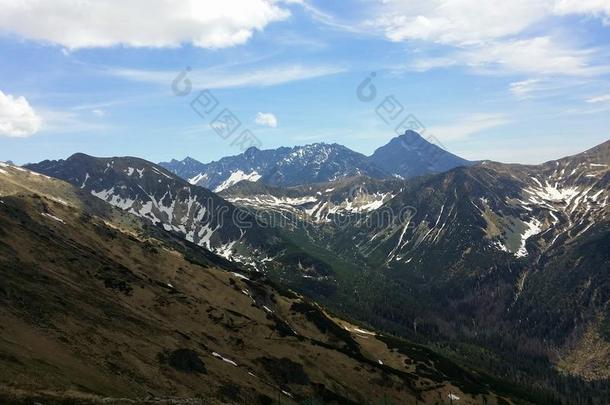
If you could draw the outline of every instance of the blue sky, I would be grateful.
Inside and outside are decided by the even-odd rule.
[[[473,0],[348,0],[337,2],[306,0],[185,0],[171,5],[163,0],[57,0],[52,3],[0,0],[0,159],[22,163],[67,157],[77,151],[99,156],[132,155],[155,161],[191,156],[204,162],[240,153],[239,147],[222,138],[209,126],[213,117],[199,117],[189,104],[205,88],[241,121],[241,129],[250,129],[264,149],[317,142],[340,143],[368,155],[395,136],[396,122],[386,123],[375,110],[390,95],[403,106],[401,117],[412,113],[426,128],[425,134],[449,150],[469,159],[491,159],[507,162],[536,163],[585,150],[610,138],[610,3],[606,0],[517,0],[510,2],[481,2]],[[172,92],[172,82],[188,65],[192,92],[180,97]],[[357,98],[357,88],[373,71],[376,75],[372,83],[378,95],[367,103]]]

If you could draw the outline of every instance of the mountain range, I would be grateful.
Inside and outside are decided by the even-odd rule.
[[[319,144],[265,151],[250,149],[243,154],[204,165],[191,159],[158,165],[131,157],[99,158],[78,154],[61,161],[47,161],[27,166],[28,170],[67,182],[55,198],[72,189],[119,209],[159,238],[190,246],[188,256],[214,257],[215,267],[237,266],[251,278],[263,276],[271,285],[292,290],[334,312],[363,323],[366,329],[396,335],[426,346],[466,368],[478,370],[525,391],[510,391],[519,398],[526,391],[532,403],[603,404],[610,391],[610,276],[610,229],[608,201],[610,197],[610,140],[585,152],[538,165],[515,165],[488,161],[468,162],[436,147],[409,131],[367,157],[339,145]],[[524,403],[506,396],[507,403]]]
[[[415,132],[407,131],[406,133],[393,139],[386,145],[378,149],[369,157],[353,151],[341,145],[320,143],[290,148],[284,147],[272,150],[260,150],[252,146],[242,154],[206,164],[201,163],[189,157],[181,161],[160,162],[161,166],[194,184],[219,192],[243,180],[257,181],[274,186],[292,186],[328,182],[355,176],[367,176],[373,178],[405,178],[442,172],[456,167],[468,165],[472,163],[456,156],[429,142]]]

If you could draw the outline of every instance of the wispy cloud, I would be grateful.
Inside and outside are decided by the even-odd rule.
[[[216,69],[195,70],[188,76],[195,87],[213,89],[247,87],[265,87],[279,85],[291,82],[305,80],[342,73],[346,71],[343,67],[324,65],[308,66],[297,64],[291,65],[277,66],[255,70],[234,72],[220,71]],[[165,85],[170,85],[179,72],[173,71],[145,70],[117,68],[109,68],[104,71],[108,74],[130,80]]]
[[[356,23],[352,21],[344,21],[334,15],[325,12],[318,7],[315,6],[306,0],[291,0],[290,3],[299,4],[308,15],[315,21],[328,27],[354,34],[362,34],[371,35],[371,30],[365,25],[367,24]]]
[[[610,94],[605,94],[603,95],[592,97],[586,100],[587,103],[601,103],[605,102],[610,101]]]
[[[596,62],[597,58],[596,51],[592,49],[583,49],[571,48],[560,41],[550,36],[541,36],[532,38],[515,40],[504,40],[464,46],[450,50],[443,56],[429,58],[423,57],[415,60],[413,64],[415,70],[422,71],[438,68],[443,68],[455,66],[464,66],[477,73],[484,74],[512,74],[516,73],[534,75],[586,77],[594,77],[610,73],[610,64]],[[530,81],[521,85],[531,85],[535,83]]]
[[[124,97],[126,98],[113,100],[89,103],[79,104],[71,107],[70,109],[74,111],[91,110],[89,111],[97,110],[101,110],[112,107],[143,99],[143,97]],[[147,97],[151,97],[148,94]]]
[[[86,117],[76,112],[68,110],[41,109],[39,112],[42,118],[43,122],[40,128],[40,133],[57,134],[82,133],[108,131],[112,128],[108,123],[99,120],[103,117],[99,116],[93,122],[90,117]]]
[[[509,40],[498,42],[484,47],[463,51],[462,56],[467,58],[467,63],[474,67],[495,71],[530,73],[549,75],[559,75],[591,77],[610,73],[610,65],[596,63],[596,57],[595,50],[589,49],[579,49],[570,47],[550,36],[541,36],[522,40]]]
[[[571,144],[565,144],[554,142],[550,142],[546,139],[539,140],[525,148],[523,146],[523,140],[518,139],[509,143],[504,143],[492,148],[473,148],[469,145],[463,149],[454,149],[453,152],[464,158],[475,161],[478,160],[490,160],[508,163],[533,164],[538,164],[582,151],[587,148],[581,146],[577,147]]]
[[[509,83],[508,89],[511,94],[519,99],[548,98],[550,97],[555,98],[570,95],[580,94],[604,81],[598,79],[575,77],[537,77]]]
[[[512,121],[504,114],[498,113],[475,113],[464,117],[451,124],[432,126],[429,131],[442,141],[450,141],[466,139],[473,135],[491,129],[508,124]]]
[[[574,108],[568,109],[563,112],[564,114],[575,115],[589,115],[602,114],[606,115],[610,110],[610,105],[605,105],[603,104],[598,107],[586,108]]]
[[[509,91],[514,95],[520,98],[524,98],[528,96],[533,92],[538,89],[538,85],[541,83],[541,79],[526,79],[528,80],[519,81],[510,83],[509,87]]]

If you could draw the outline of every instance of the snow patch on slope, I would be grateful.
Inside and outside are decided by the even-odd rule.
[[[193,185],[196,185],[202,181],[202,180],[206,180],[208,177],[209,176],[205,173],[201,173],[189,179],[188,180],[189,183]]]
[[[236,184],[241,181],[248,180],[246,181],[257,182],[262,176],[256,171],[251,172],[253,173],[247,174],[241,170],[236,171],[231,173],[231,175],[220,185],[214,189],[214,192],[219,192],[224,190]]]
[[[541,222],[534,218],[529,222],[525,222],[526,228],[524,232],[521,236],[521,242],[519,250],[514,254],[518,257],[525,257],[528,253],[526,247],[526,243],[529,238],[536,235],[541,232],[542,228],[541,227]]]
[[[57,222],[59,222],[63,224],[65,224],[65,221],[62,219],[53,215],[46,213],[42,213],[41,215],[45,217],[49,218]]]

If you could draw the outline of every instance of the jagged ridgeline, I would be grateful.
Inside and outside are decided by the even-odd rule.
[[[431,143],[415,132],[408,131],[404,134],[395,138],[368,157],[339,144],[328,144],[320,143],[290,148],[286,147],[270,150],[260,150],[254,147],[237,156],[227,157],[215,162],[204,164],[188,157],[181,161],[175,160],[160,163],[161,166],[194,184],[219,192],[243,180],[258,181],[265,184],[276,186],[291,186],[327,182],[355,176],[365,176],[373,178],[408,178],[416,176],[443,172],[459,166],[467,166],[473,163],[445,151],[439,146]]]

